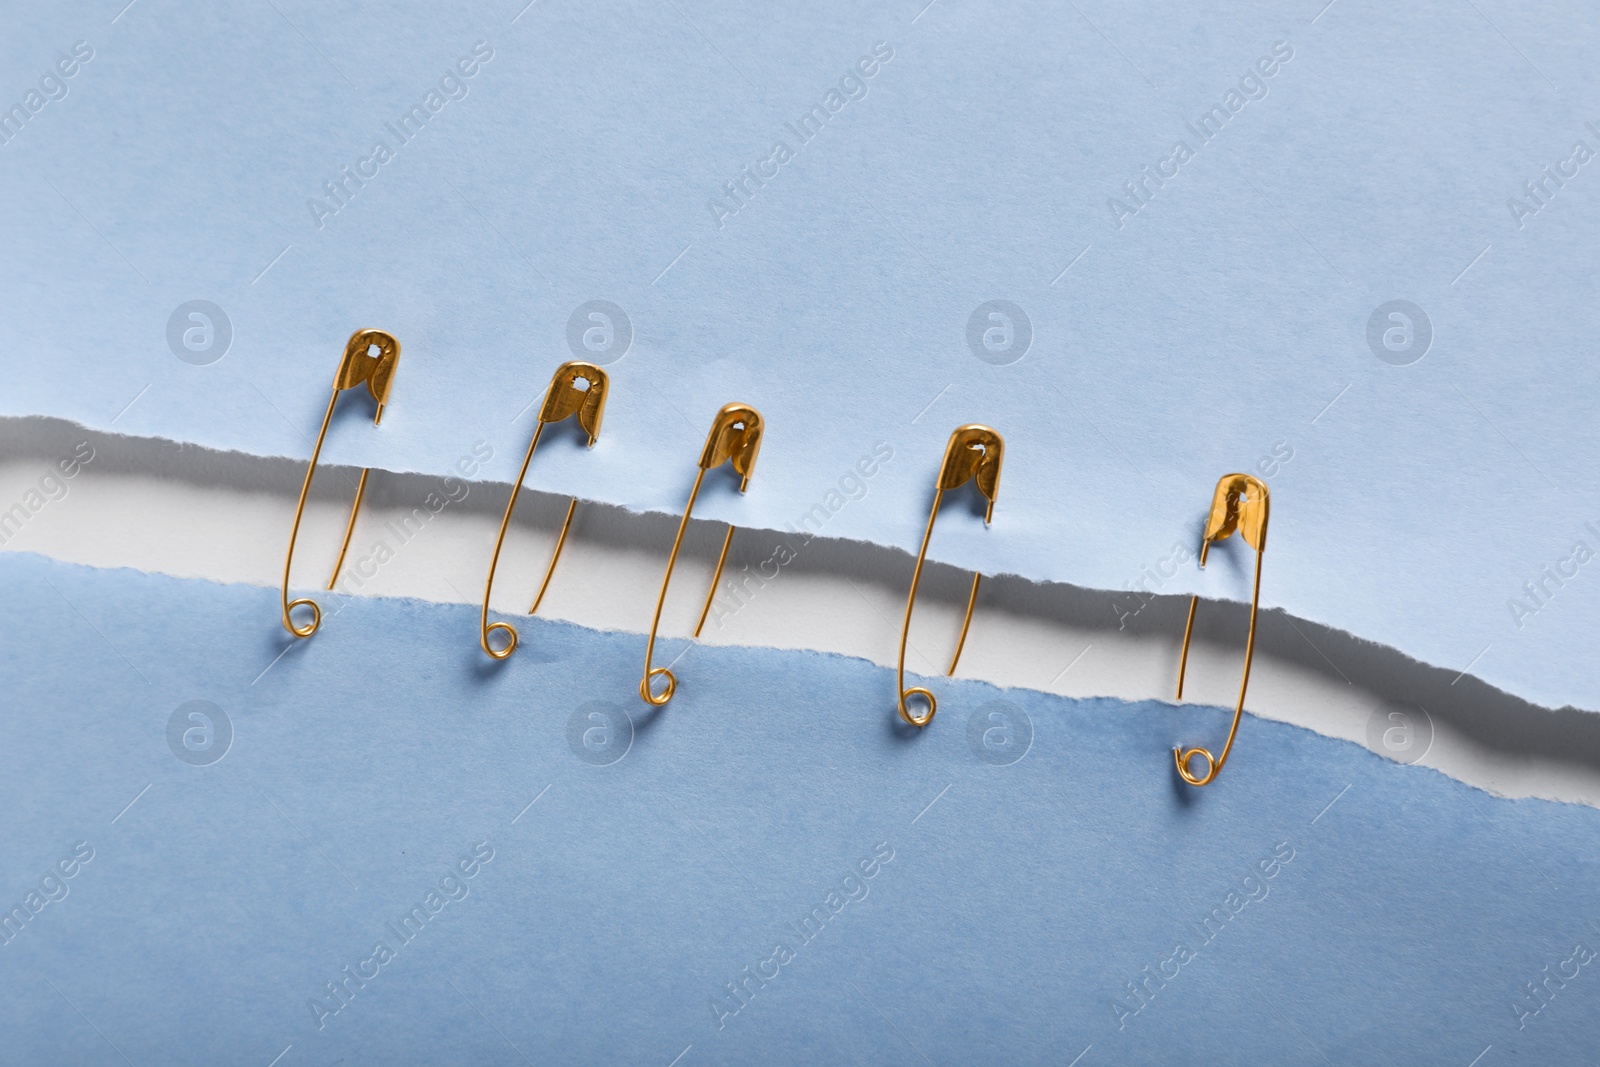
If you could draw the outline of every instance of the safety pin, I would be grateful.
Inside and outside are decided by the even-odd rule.
[[[904,682],[904,663],[911,618],[924,562],[943,494],[972,480],[988,502],[984,520],[986,526],[992,521],[1003,457],[1004,441],[999,433],[984,425],[968,424],[954,430],[948,441],[927,526],[917,559],[909,592],[900,644],[897,674],[899,715],[907,724],[922,727],[931,722],[937,708],[935,696],[925,687],[906,688]],[[960,636],[946,676],[953,675],[967,637],[982,574],[975,572]],[[922,696],[928,705],[927,713],[920,718],[912,715],[907,706],[908,698]]]
[[[321,622],[320,606],[307,597],[289,602],[288,593],[293,554],[313,474],[341,392],[365,384],[377,405],[373,425],[379,424],[385,407],[400,354],[400,344],[390,333],[366,328],[353,333],[348,341],[333,383],[332,395],[313,450],[299,497],[285,561],[282,589],[282,624],[293,636],[304,639],[315,633]],[[333,590],[343,564],[363,498],[369,470],[364,467],[361,473],[340,551],[327,588]],[[292,610],[301,606],[311,607],[313,618],[303,627],[297,627],[291,617]]]
[[[515,628],[503,622],[488,623],[489,602],[499,557],[521,488],[545,425],[561,421],[576,413],[581,428],[588,434],[588,446],[592,448],[600,432],[608,386],[608,375],[599,367],[588,362],[570,361],[557,368],[551,380],[523,462],[510,496],[498,535],[486,580],[480,624],[480,644],[486,654],[499,661],[509,657],[517,646],[519,638]],[[570,503],[546,572],[528,614],[535,614],[550,582],[563,548],[578,502],[575,496]],[[508,643],[499,651],[491,646],[489,638],[496,630],[507,634]]]
[[[747,489],[761,443],[763,424],[759,411],[745,404],[731,403],[721,408],[715,417],[699,461],[699,468],[669,556],[647,643],[644,673],[639,688],[640,695],[649,704],[659,707],[670,701],[675,693],[676,678],[668,667],[652,668],[653,648],[667,592],[684,535],[705,473],[727,461],[741,478],[739,490],[742,494]],[[736,528],[730,524],[700,618],[693,634],[698,637],[709,612]],[[658,675],[666,678],[666,688],[659,694],[652,692],[652,683]]]
[[[1190,786],[1204,786],[1213,781],[1226,762],[1240,724],[1251,668],[1259,602],[1262,562],[1268,524],[1270,500],[1267,486],[1257,478],[1246,474],[1233,473],[1222,476],[1216,487],[1199,554],[1199,566],[1204,568],[1210,543],[1227,539],[1238,529],[1244,541],[1256,550],[1255,571],[1243,675],[1230,730],[1220,757],[1214,757],[1209,750],[1198,746],[1183,750],[1175,746],[1173,752],[1178,772]],[[1184,633],[1175,699],[1182,699],[1187,658],[1198,597],[1192,596]],[[1206,774],[1196,777],[1189,768],[1189,761],[1196,756],[1202,757],[1207,764]]]

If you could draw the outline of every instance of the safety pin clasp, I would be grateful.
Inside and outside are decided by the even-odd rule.
[[[988,502],[985,519],[986,524],[991,522],[997,496],[1005,443],[1000,435],[991,428],[977,424],[970,424],[958,428],[951,434],[942,463],[937,488],[941,491],[957,489],[971,479]]]
[[[1210,543],[1227,539],[1237,531],[1245,542],[1256,551],[1252,597],[1242,679],[1228,737],[1219,757],[1203,747],[1173,748],[1177,772],[1191,786],[1203,786],[1212,782],[1225,764],[1239,728],[1251,670],[1259,604],[1262,563],[1269,519],[1270,497],[1266,484],[1252,475],[1233,473],[1222,476],[1217,484],[1200,546],[1198,566],[1205,567]],[[1183,638],[1175,699],[1182,700],[1186,666],[1198,598],[1192,595]],[[1205,762],[1205,772],[1197,776],[1190,768],[1190,760],[1197,756]]]
[[[593,446],[599,436],[609,385],[609,378],[605,371],[595,364],[581,361],[570,361],[557,368],[552,377],[538,420],[540,425],[555,423],[576,414],[580,426],[589,438],[589,447]]]
[[[729,403],[717,411],[700,457],[697,474],[670,552],[648,638],[644,669],[639,688],[641,698],[653,706],[661,707],[672,699],[676,688],[676,677],[668,667],[653,668],[653,649],[666,596],[684,535],[706,472],[728,463],[740,478],[739,492],[746,492],[759,452],[763,431],[762,415],[754,408],[743,403]],[[736,527],[729,525],[694,636],[699,636],[709,613]],[[651,686],[657,676],[665,678],[665,688],[657,694]]]
[[[761,444],[763,426],[761,414],[747,404],[731,403],[724,406],[715,416],[699,461],[701,471],[709,471],[728,461],[741,478],[740,493],[745,491],[754,468]]]
[[[556,369],[549,384],[526,454],[511,493],[496,541],[486,580],[480,620],[480,648],[493,659],[502,660],[510,656],[517,646],[519,637],[515,627],[505,623],[488,621],[489,604],[498,561],[520,491],[545,426],[575,415],[592,448],[599,436],[609,385],[607,373],[595,364],[570,360]],[[570,503],[543,579],[528,614],[535,614],[549,585],[571,526],[578,500],[575,496]],[[505,634],[507,644],[497,649],[489,639],[496,631]]]
[[[898,713],[906,724],[922,727],[930,723],[937,710],[936,698],[926,687],[905,687],[904,664],[910,624],[924,563],[943,493],[960,487],[971,481],[987,501],[984,524],[992,523],[1003,459],[1004,441],[997,431],[979,424],[969,424],[957,428],[950,435],[936,483],[936,490],[927,525],[915,566],[907,603],[900,644],[897,671],[899,696]],[[946,673],[952,676],[964,648],[981,580],[981,574],[975,572],[958,642]],[[914,715],[908,705],[909,699],[919,696],[927,703],[927,712],[921,716]]]
[[[400,345],[392,335],[380,330],[366,329],[356,331],[348,341],[334,382],[335,393],[366,384],[377,406],[374,418],[374,426],[379,423],[390,392],[400,353]]]
[[[365,384],[376,405],[373,426],[379,425],[388,400],[400,354],[400,344],[392,334],[376,329],[356,330],[348,340],[333,381],[332,394],[309,462],[297,505],[286,555],[281,594],[281,621],[286,630],[296,638],[307,638],[316,632],[321,622],[320,607],[308,597],[289,601],[288,594],[293,554],[312,479],[340,394],[344,391]],[[363,467],[337,560],[327,587],[333,590],[343,564],[363,500],[369,469]],[[296,626],[291,614],[294,608],[310,607],[312,618],[303,626]]]

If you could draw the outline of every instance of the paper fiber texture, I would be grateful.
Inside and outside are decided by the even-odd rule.
[[[854,660],[804,653],[695,647],[677,659],[679,696],[654,713],[635,696],[644,639],[531,620],[511,661],[491,665],[476,648],[473,611],[392,600],[352,600],[286,653],[270,591],[72,567],[11,553],[1,558],[7,640],[0,672],[12,711],[0,760],[0,792],[10,827],[0,859],[0,904],[13,905],[0,954],[0,1058],[7,1062],[384,1063],[896,1063],[1467,1062],[1491,1045],[1498,1062],[1589,1063],[1600,980],[1595,810],[1540,801],[1507,801],[1290,726],[1247,718],[1220,780],[1199,792],[1175,782],[1170,745],[1222,740],[1221,709],[1065,699],[971,682],[934,681],[941,711],[923,732],[896,724],[891,672]]]
[[[1263,600],[1545,704],[1600,708],[1589,652],[1599,615],[1600,445],[1588,385],[1596,316],[1596,9],[1583,5],[1254,3],[1222,14],[1179,3],[788,5],[485,2],[441,13],[434,5],[98,3],[17,9],[0,53],[10,125],[0,149],[5,414],[54,414],[94,426],[270,455],[308,456],[344,339],[359,326],[392,330],[404,349],[382,428],[353,395],[336,418],[327,460],[509,481],[554,366],[577,355],[605,363],[614,383],[600,444],[583,454],[570,430],[551,437],[529,478],[538,486],[642,509],[680,510],[713,412],[734,399],[762,410],[768,434],[747,496],[712,477],[700,511],[756,529],[799,528],[915,549],[948,431],[971,420],[992,424],[1008,441],[994,526],[986,531],[951,504],[930,554],[964,566],[1105,588],[1247,597],[1247,560],[1225,552],[1203,576],[1191,559],[1215,479],[1237,469],[1266,478],[1275,499]]]

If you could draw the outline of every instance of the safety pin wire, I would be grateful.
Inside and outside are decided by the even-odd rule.
[[[351,542],[358,512],[363,502],[369,472],[369,468],[363,468],[359,477],[356,494],[348,520],[338,556],[327,586],[328,591],[334,590],[338,577],[342,570],[349,546]]]
[[[714,601],[720,579],[729,551],[736,527],[731,524],[726,533],[713,576],[699,619],[693,633],[696,638],[700,637],[711,607]]]
[[[909,688],[905,686],[904,663],[909,634],[909,629],[923,566],[944,490],[937,488],[922,544],[916,562],[907,602],[897,663],[897,681],[900,694],[898,711],[901,717],[907,724],[922,727],[931,721],[936,711],[936,699],[928,689],[920,686]],[[959,638],[945,676],[952,676],[961,656],[970,626],[981,579],[981,574],[975,572]],[[918,717],[911,714],[907,705],[908,700],[915,695],[921,695],[929,706],[926,715]]]
[[[331,424],[341,389],[335,384],[307,469],[298,501],[286,557],[281,592],[283,626],[294,636],[302,639],[312,636],[320,626],[321,612],[317,603],[310,598],[288,599],[292,560],[303,515],[320,452]],[[345,559],[362,502],[370,468],[363,468],[336,563],[327,586],[330,591],[334,589]],[[296,627],[290,613],[302,605],[312,610],[312,619],[303,627]],[[382,418],[384,403],[379,401],[372,425],[377,426]]]
[[[1192,786],[1208,785],[1222,769],[1229,755],[1240,725],[1250,674],[1256,630],[1263,553],[1257,552],[1254,573],[1252,600],[1244,662],[1244,672],[1229,732],[1220,756],[1214,758],[1207,749],[1197,746],[1184,750],[1174,747],[1174,754],[1180,775]],[[1182,700],[1184,676],[1198,597],[1192,595],[1183,641],[1176,698]],[[1208,773],[1198,778],[1188,769],[1188,760],[1195,755],[1203,757],[1208,765]],[[1199,565],[1204,566],[1209,540],[1202,547]]]
[[[578,498],[574,497],[570,502],[547,570],[528,612],[529,616],[536,614],[552,578],[563,549],[578,503]]]
[[[953,676],[964,646],[970,626],[982,576],[980,572],[975,571],[960,635],[945,676]]]
[[[513,487],[497,537],[486,581],[480,620],[480,645],[485,653],[499,661],[511,656],[518,644],[520,638],[514,627],[502,622],[489,623],[488,618],[490,600],[498,562],[517,501],[545,424],[540,420],[536,425],[515,483]],[[555,549],[536,598],[528,614],[535,613],[549,583],[561,553],[578,500],[574,497],[569,506]],[[497,651],[490,643],[490,636],[497,631],[507,634],[507,644]]]
[[[646,650],[645,671],[639,687],[641,697],[653,706],[663,706],[671,700],[675,692],[676,679],[669,667],[652,667],[654,646],[665,601],[685,533],[707,468],[699,468],[671,549],[652,621]],[[707,597],[694,633],[697,638],[700,634],[716,592],[736,527],[729,525]],[[652,684],[657,676],[666,678],[666,688],[659,694],[653,693]]]
[[[1199,598],[1198,595],[1192,595],[1188,611],[1180,655],[1179,669],[1176,688],[1175,699],[1181,701],[1183,697],[1183,689],[1185,681],[1187,659],[1190,648],[1191,636]],[[1211,541],[1208,537],[1202,541],[1199,557],[1199,568],[1204,569]],[[1258,555],[1257,579],[1259,582],[1259,557]],[[1247,637],[1247,648],[1250,643]]]

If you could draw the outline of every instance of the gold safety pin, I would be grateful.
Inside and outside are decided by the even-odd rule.
[[[1225,540],[1238,530],[1244,541],[1257,551],[1243,675],[1231,727],[1220,757],[1214,757],[1209,750],[1198,746],[1184,750],[1174,747],[1173,752],[1178,772],[1190,786],[1204,786],[1213,781],[1226,762],[1240,724],[1251,668],[1259,602],[1262,562],[1268,524],[1270,499],[1267,486],[1257,478],[1246,474],[1233,473],[1222,476],[1216,487],[1199,554],[1199,566],[1205,566],[1209,546],[1212,542]],[[1181,700],[1187,659],[1198,597],[1192,596],[1183,639],[1175,699]],[[1207,765],[1205,775],[1196,777],[1189,768],[1189,761],[1196,756],[1202,757]]]
[[[990,427],[970,423],[953,431],[947,444],[926,529],[913,574],[900,643],[897,673],[899,715],[907,724],[922,727],[932,721],[937,707],[934,695],[924,687],[905,688],[904,664],[909,628],[922,570],[943,493],[960,487],[971,479],[988,502],[985,518],[986,526],[991,522],[999,485],[1004,445],[1001,435]],[[960,636],[946,675],[953,675],[967,637],[982,574],[975,572]],[[927,713],[919,718],[912,715],[907,706],[908,698],[921,695],[928,705]]]
[[[581,427],[588,435],[588,446],[592,449],[600,432],[608,386],[608,375],[599,367],[588,362],[570,361],[557,368],[552,378],[523,462],[510,496],[496,542],[486,580],[480,624],[480,644],[486,654],[499,661],[509,657],[518,645],[519,636],[515,628],[504,622],[488,623],[489,602],[499,557],[519,494],[544,427],[576,414]],[[564,546],[578,502],[575,496],[570,503],[546,572],[528,614],[535,614],[550,582]],[[488,639],[496,630],[507,634],[507,645],[496,651]]]
[[[332,394],[310,459],[298,502],[286,555],[282,587],[282,625],[296,638],[307,638],[316,632],[321,622],[320,607],[311,598],[288,600],[291,565],[296,541],[314,471],[341,392],[365,384],[377,405],[372,425],[379,425],[387,401],[400,354],[400,343],[390,334],[379,329],[356,330],[348,341],[333,383]],[[338,558],[326,588],[333,590],[343,564],[363,498],[369,470],[363,467]],[[304,627],[296,627],[291,616],[292,609],[309,606],[314,614]]]
[[[715,417],[699,461],[699,468],[669,556],[647,643],[644,673],[639,688],[640,695],[649,704],[659,707],[669,702],[675,693],[676,679],[668,667],[652,668],[653,648],[665,599],[682,541],[705,473],[727,461],[741,478],[739,490],[742,494],[747,488],[761,444],[763,422],[759,411],[745,404],[731,403],[721,408]],[[729,525],[707,597],[694,633],[698,637],[709,612],[736,527]],[[659,694],[652,692],[652,683],[657,676],[665,676],[667,687]]]

